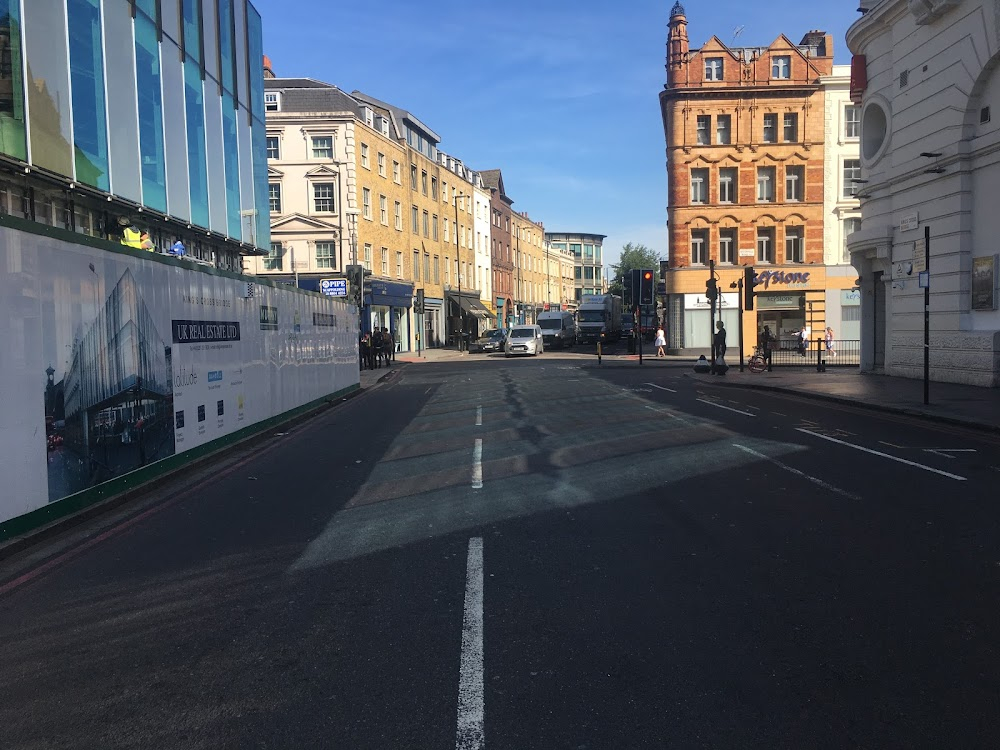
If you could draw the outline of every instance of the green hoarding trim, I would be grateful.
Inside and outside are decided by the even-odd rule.
[[[166,458],[72,495],[0,524],[0,543],[9,540],[89,507],[97,503],[137,488],[154,479],[164,476],[216,451],[233,445],[273,427],[359,390],[361,384],[356,384],[281,414],[246,427],[238,431],[179,454],[175,454]]]

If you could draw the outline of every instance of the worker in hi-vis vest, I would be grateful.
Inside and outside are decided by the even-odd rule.
[[[140,249],[142,245],[141,238],[141,233],[139,229],[133,225],[124,228],[120,244],[138,249]]]

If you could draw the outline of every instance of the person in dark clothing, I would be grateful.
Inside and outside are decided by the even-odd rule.
[[[718,329],[714,335],[713,342],[715,353],[715,359],[713,362],[713,374],[724,375],[728,367],[724,362],[727,347],[726,344],[726,332],[723,321],[719,320],[716,325]]]
[[[760,337],[760,343],[764,360],[770,366],[772,349],[774,348],[775,341],[773,335],[770,330],[768,325],[765,325],[762,333]]]

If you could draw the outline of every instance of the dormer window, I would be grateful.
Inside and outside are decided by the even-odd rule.
[[[705,81],[723,81],[723,58],[719,57],[715,58],[706,58],[705,63]]]
[[[781,55],[771,57],[772,71],[770,76],[774,79],[790,79],[790,69],[791,57],[786,55]]]
[[[279,111],[279,94],[276,92],[265,92],[264,97],[264,107],[266,112],[274,112]]]

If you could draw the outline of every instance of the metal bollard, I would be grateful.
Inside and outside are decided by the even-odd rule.
[[[598,361],[600,365],[602,361],[602,348],[601,343],[599,340],[597,343],[597,349]]]

